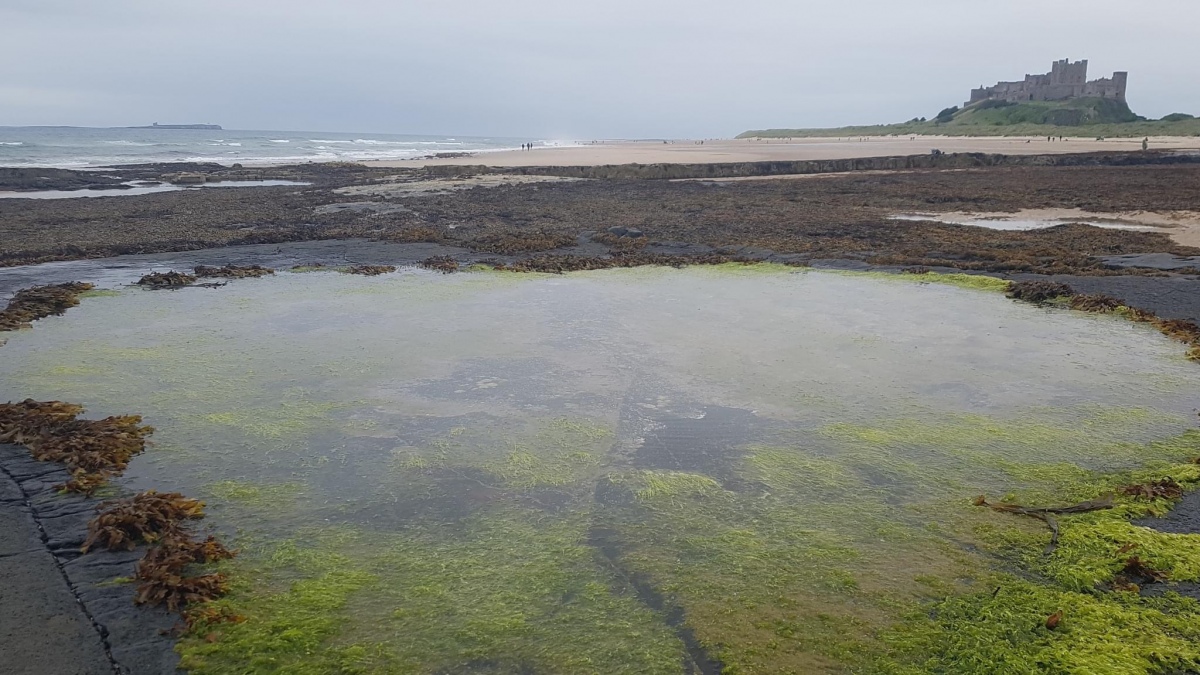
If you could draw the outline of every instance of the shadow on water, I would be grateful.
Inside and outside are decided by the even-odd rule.
[[[682,669],[689,675],[720,675],[724,668],[722,663],[710,655],[705,647],[699,642],[691,628],[686,625],[684,608],[671,602],[655,588],[646,575],[627,570],[622,564],[617,530],[595,525],[588,530],[588,544],[597,550],[600,563],[611,571],[614,577],[630,588],[642,603],[662,615],[664,620],[674,631],[687,650]],[[600,502],[613,499],[610,483],[602,480],[597,486],[596,500]],[[616,589],[623,592],[628,589]]]
[[[499,660],[489,660],[477,659],[464,664],[435,671],[437,675],[538,675],[538,670],[528,663],[511,663]]]
[[[751,411],[718,406],[703,406],[692,412],[662,414],[638,412],[644,422],[643,441],[633,457],[633,465],[642,468],[705,474],[723,482],[729,490],[736,487],[728,483],[738,483],[734,469],[745,453],[739,449],[754,440],[757,432],[764,427],[763,421]]]

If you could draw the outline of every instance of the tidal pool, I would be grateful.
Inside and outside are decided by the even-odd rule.
[[[1098,476],[1184,460],[1200,448],[1193,432],[1200,368],[1184,359],[1184,347],[1125,319],[1010,302],[986,279],[951,277],[957,284],[923,283],[916,277],[808,272],[765,266],[676,269],[647,268],[554,276],[480,272],[446,275],[413,270],[369,278],[322,271],[234,281],[223,288],[105,293],[13,337],[0,351],[0,400],[59,399],[85,404],[91,417],[139,412],[156,428],[154,447],[133,462],[121,487],[183,492],[207,501],[209,518],[242,552],[228,567],[236,588],[222,603],[247,618],[183,640],[184,665],[195,672],[606,673],[766,672],[976,672],[938,642],[947,603],[1051,591],[1012,573],[1028,546],[1046,544],[1044,526],[970,505],[978,493],[1062,504],[1082,497]],[[1128,599],[1119,630],[1102,639],[1144,641],[1155,654],[1184,649],[1195,636],[1154,623],[1166,608],[1132,608]],[[1082,630],[1029,641],[1044,664],[1074,667],[1099,637]],[[1053,593],[1091,603],[1084,578],[1073,590],[1052,569]],[[1151,656],[1134,649],[1111,663],[1151,663]],[[1073,548],[1047,559],[1063,566]]]
[[[47,190],[22,192],[16,191],[0,191],[0,198],[25,199],[54,199],[133,196],[165,192],[214,188],[297,186],[308,186],[312,183],[286,180],[246,180],[244,181],[225,181],[196,185],[158,184],[148,185],[138,182],[129,182],[124,184],[131,187],[123,189],[107,188],[87,188],[72,190]]]
[[[920,214],[899,214],[888,217],[892,220],[926,222],[931,221],[959,225],[977,226],[995,230],[1024,231],[1050,228],[1062,225],[1083,223],[1100,228],[1152,232],[1164,232],[1164,227],[1133,222],[1125,222],[1102,216],[1098,216],[1091,219],[1063,218],[1038,219],[1026,218],[1016,218],[1006,215],[993,217],[979,216],[961,216],[949,214],[918,213]]]

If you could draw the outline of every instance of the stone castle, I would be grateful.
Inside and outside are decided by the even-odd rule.
[[[1032,101],[1055,101],[1088,97],[1117,99],[1125,101],[1128,73],[1119,71],[1114,73],[1112,77],[1087,81],[1088,60],[1071,63],[1068,58],[1053,63],[1051,73],[1026,76],[1023,81],[1000,82],[990,87],[982,87],[972,90],[970,99],[965,106],[989,100],[996,100],[1016,103]]]

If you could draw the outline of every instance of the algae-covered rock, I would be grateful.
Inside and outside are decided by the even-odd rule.
[[[33,321],[49,316],[65,314],[66,310],[79,304],[79,296],[95,287],[89,283],[73,282],[62,284],[36,287],[18,291],[8,304],[4,310],[0,311],[0,331],[11,331],[29,327]]]

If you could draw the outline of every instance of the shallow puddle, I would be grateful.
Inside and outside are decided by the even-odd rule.
[[[951,224],[977,226],[995,230],[1024,231],[1042,229],[1063,225],[1084,223],[1099,228],[1151,232],[1162,232],[1165,228],[1133,222],[1124,222],[1110,218],[1080,219],[1030,219],[1003,217],[966,217],[948,216],[941,214],[898,214],[889,216],[889,220],[936,222]]]
[[[320,272],[235,281],[220,289],[128,290],[96,298],[13,336],[0,353],[0,399],[61,399],[85,404],[91,417],[136,412],[157,428],[154,448],[135,460],[122,482],[131,489],[178,490],[207,500],[210,517],[243,551],[229,566],[237,587],[225,602],[249,619],[184,641],[185,664],[197,672],[718,672],[808,672],[874,666],[894,656],[879,636],[921,603],[972,590],[999,562],[979,549],[980,527],[1005,520],[969,505],[973,495],[1018,493],[1059,500],[1087,475],[1182,459],[1180,447],[1150,444],[1193,428],[1200,369],[1183,358],[1184,349],[1153,330],[1121,319],[1014,303],[995,293],[903,277],[804,272],[766,266],[677,269],[647,268],[547,276],[487,272],[445,275],[410,270],[371,278]]]

